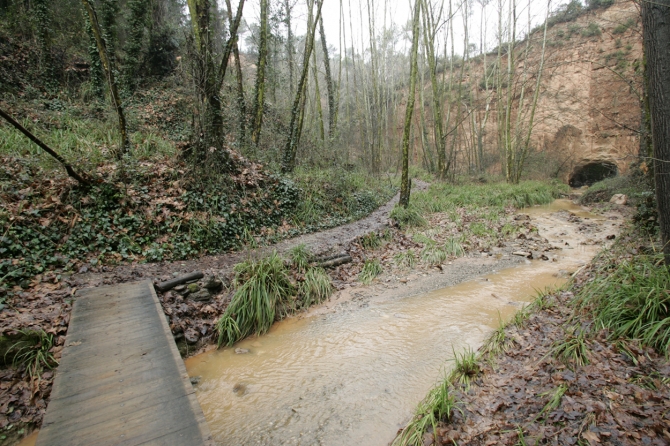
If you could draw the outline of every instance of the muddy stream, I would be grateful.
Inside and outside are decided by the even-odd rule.
[[[620,221],[592,214],[566,200],[558,200],[549,205],[521,211],[530,215],[540,234],[560,249],[551,261],[534,260],[449,287],[413,296],[409,286],[406,298],[377,296],[358,306],[329,305],[326,311],[314,310],[307,314],[276,323],[266,335],[245,340],[230,348],[211,351],[186,360],[188,374],[198,380],[197,395],[215,440],[224,445],[280,444],[295,445],[387,445],[409,418],[417,404],[449,369],[453,352],[469,347],[476,350],[491,331],[537,295],[538,290],[559,286],[575,271],[590,260],[603,246],[594,242],[573,224],[553,212],[566,209],[592,226],[607,226],[608,234],[618,233]],[[235,353],[243,348],[247,353]]]

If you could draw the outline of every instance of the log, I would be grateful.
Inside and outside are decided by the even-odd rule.
[[[327,261],[346,256],[348,254],[347,253],[343,251],[335,254],[317,257],[315,260],[315,263],[320,264]]]
[[[330,268],[338,266],[347,263],[351,262],[352,260],[351,256],[347,255],[341,255],[341,256],[319,263],[318,266],[324,268]]]
[[[198,280],[204,277],[204,274],[201,272],[194,272],[189,274],[188,274],[163,282],[154,285],[157,291],[162,292],[168,291],[177,286],[193,280]]]

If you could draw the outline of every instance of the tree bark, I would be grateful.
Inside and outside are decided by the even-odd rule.
[[[410,81],[408,99],[406,107],[402,147],[402,168],[401,187],[399,204],[406,208],[409,204],[411,186],[409,176],[408,168],[410,135],[412,118],[414,107],[418,68],[418,53],[419,27],[421,4],[421,0],[415,0],[414,11],[412,26],[412,44],[410,56]]]
[[[642,9],[643,39],[646,67],[652,139],[654,150],[654,175],[660,227],[665,263],[670,266],[670,0],[643,0],[641,3]]]
[[[309,62],[314,43],[316,29],[316,25],[320,19],[323,0],[317,1],[317,13],[314,21],[308,29],[307,33],[303,58],[303,66],[291,112],[291,120],[289,125],[288,138],[286,146],[283,154],[282,165],[283,174],[292,172],[295,166],[295,160],[297,152],[297,147],[302,129],[301,109],[304,110],[304,98],[306,94],[305,88],[309,71]]]
[[[90,185],[90,180],[86,176],[78,174],[71,165],[56,152],[40,140],[15,120],[8,114],[1,109],[0,110],[0,116],[22,133],[60,163],[64,166],[69,176],[71,177],[83,185]]]
[[[335,105],[335,98],[333,82],[332,78],[330,61],[323,22],[323,15],[319,21],[320,31],[320,35],[324,60],[325,71],[328,102],[328,124],[329,122],[328,133],[329,141],[332,141],[335,128],[335,118],[336,114]]]
[[[244,92],[243,78],[239,51],[237,31],[239,26],[239,22],[241,18],[241,11],[238,6],[238,12],[235,20],[233,19],[232,8],[230,0],[226,0],[229,23],[231,31],[231,38],[235,37],[232,45],[233,53],[235,60],[236,78],[238,99],[239,115],[238,120],[239,118],[240,145],[245,148],[247,147],[246,126],[247,114],[245,97]],[[244,0],[239,3],[243,5]]]
[[[95,38],[100,58],[109,83],[112,101],[117,113],[121,138],[121,144],[120,148],[117,152],[117,158],[121,159],[128,151],[130,147],[123,105],[118,91],[118,87],[115,73],[116,69],[113,59],[108,51],[107,46],[100,27],[95,10],[89,0],[82,0],[83,5],[88,14],[92,32]]]
[[[253,112],[252,134],[251,135],[253,145],[257,147],[260,140],[260,135],[264,110],[265,84],[265,71],[267,60],[267,56],[268,50],[267,46],[268,34],[268,19],[269,9],[268,0],[261,0],[260,5],[260,13],[261,17],[260,30],[260,38],[255,91],[255,98]]]

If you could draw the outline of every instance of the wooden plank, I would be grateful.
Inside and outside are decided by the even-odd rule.
[[[147,281],[81,291],[76,297],[65,345],[52,392],[51,398],[36,445],[110,445],[115,444],[212,445],[213,441],[158,299],[151,283]]]

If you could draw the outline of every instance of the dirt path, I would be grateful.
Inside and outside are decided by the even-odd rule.
[[[232,267],[250,256],[273,250],[283,253],[298,245],[303,244],[308,246],[313,255],[318,256],[328,253],[339,252],[360,236],[373,231],[380,230],[388,226],[390,213],[398,201],[398,194],[386,204],[375,211],[367,217],[351,223],[319,232],[308,234],[285,240],[274,245],[253,250],[246,250],[217,255],[204,256],[196,259],[181,261],[123,265],[116,267],[101,267],[98,271],[72,275],[78,287],[87,287],[138,280],[145,278],[156,280],[165,280],[175,275],[194,271],[198,271],[219,276],[226,276],[232,271]],[[424,190],[430,185],[420,180],[413,180],[415,190]]]

